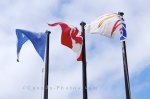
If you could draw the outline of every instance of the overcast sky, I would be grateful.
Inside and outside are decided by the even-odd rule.
[[[0,69],[0,99],[42,99],[43,95],[43,90],[41,90],[41,86],[43,86],[43,77],[44,75],[42,71],[44,67],[44,63],[40,57],[39,57],[30,41],[26,42],[21,51],[20,56],[20,60],[19,64],[16,60],[17,59],[16,50],[16,44],[17,40],[15,32],[16,28],[24,29],[37,32],[44,32],[49,29],[52,32],[50,38],[50,60],[49,71],[50,69],[49,78],[49,99],[82,99],[82,63],[77,61],[76,60],[76,54],[66,47],[61,45],[60,42],[61,30],[59,26],[51,28],[46,24],[61,21],[76,26],[80,29],[80,22],[84,21],[88,23],[100,16],[109,12],[116,12],[120,11],[124,12],[124,18],[126,22],[128,36],[126,40],[127,47],[128,65],[130,77],[131,91],[131,95],[132,99],[150,99],[150,60],[150,39],[149,30],[150,22],[149,18],[150,18],[149,6],[150,2],[149,0],[0,0]],[[124,82],[123,67],[122,56],[121,43],[119,40],[119,35],[116,35],[114,39],[110,39],[106,37],[99,35],[86,34],[87,67],[88,93],[89,99],[125,99],[125,91]]]

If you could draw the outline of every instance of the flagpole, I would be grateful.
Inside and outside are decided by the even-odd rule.
[[[126,48],[126,42],[124,41],[122,41],[122,51],[123,61],[124,73],[125,87],[126,95],[126,99],[131,99],[131,95],[130,86],[129,76],[128,67],[127,57]],[[118,15],[122,16],[125,14],[122,12],[118,12]]]
[[[82,72],[83,86],[83,99],[88,99],[87,92],[87,80],[86,67],[86,53],[85,40],[85,28],[84,28],[86,24],[85,22],[82,22],[80,23],[82,30],[83,43],[82,50]]]
[[[46,53],[45,60],[45,72],[44,85],[44,99],[48,99],[48,83],[49,69],[49,36],[51,32],[49,31],[44,32],[46,33],[46,51],[45,55]]]

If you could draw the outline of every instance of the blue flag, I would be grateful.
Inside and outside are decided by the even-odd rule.
[[[16,29],[16,33],[18,41],[17,44],[17,61],[19,61],[19,54],[22,47],[24,43],[28,40],[30,40],[32,43],[35,49],[42,59],[44,61],[45,48],[46,40],[46,34],[44,33],[37,33],[25,30],[20,29]]]

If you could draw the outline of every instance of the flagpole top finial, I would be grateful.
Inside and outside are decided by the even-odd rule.
[[[118,12],[118,15],[123,16],[125,14],[122,12]]]
[[[82,21],[80,24],[81,26],[85,26],[86,24],[86,23]]]
[[[46,31],[45,33],[49,35],[51,32],[47,30]]]

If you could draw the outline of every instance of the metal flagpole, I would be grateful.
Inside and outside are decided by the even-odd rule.
[[[122,51],[123,61],[124,73],[125,87],[126,95],[126,99],[131,99],[131,95],[130,86],[129,76],[128,67],[127,57],[126,48],[126,42],[124,41],[122,41]],[[118,15],[122,16],[125,14],[122,12],[118,12]]]
[[[83,99],[88,99],[87,94],[87,81],[86,68],[86,53],[85,40],[85,29],[84,28],[86,24],[85,22],[82,22],[80,23],[82,30],[83,43],[82,50],[82,72],[83,86]]]
[[[49,36],[51,32],[50,31],[46,31],[46,39],[47,37],[46,42],[46,51],[45,64],[45,72],[44,85],[44,99],[48,99],[48,83],[49,69]]]

